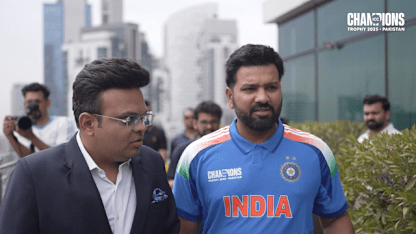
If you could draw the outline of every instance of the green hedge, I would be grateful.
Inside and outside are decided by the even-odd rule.
[[[336,158],[340,173],[342,183],[349,207],[349,214],[353,223],[356,233],[416,233],[416,125],[410,131],[406,129],[402,131],[402,135],[398,134],[390,136],[386,134],[375,135],[371,139],[371,143],[367,140],[360,144],[356,139],[366,128],[363,122],[339,121],[330,123],[309,122],[299,123],[289,123],[290,126],[309,132],[323,139],[331,148]]]

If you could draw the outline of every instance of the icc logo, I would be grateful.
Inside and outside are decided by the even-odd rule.
[[[289,182],[293,182],[297,181],[300,177],[301,175],[301,171],[299,167],[296,163],[292,162],[286,162],[281,168],[281,174],[282,178]]]

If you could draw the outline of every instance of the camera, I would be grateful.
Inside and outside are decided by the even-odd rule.
[[[9,117],[9,120],[16,120],[16,125],[23,131],[29,131],[37,118],[35,115],[35,112],[39,111],[39,104],[35,102],[29,102],[27,107],[26,110],[26,116],[23,116]]]

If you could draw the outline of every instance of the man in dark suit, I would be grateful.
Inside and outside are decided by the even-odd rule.
[[[147,126],[151,125],[154,117],[153,112],[147,112],[142,93],[139,88],[149,84],[149,73],[138,64],[124,59],[113,58],[97,60],[86,65],[78,75],[73,85],[73,109],[79,131],[69,142],[20,159],[9,181],[3,201],[0,208],[0,233],[43,233],[75,233],[79,234],[88,233],[106,234],[115,233],[179,233],[179,220],[176,213],[176,205],[171,191],[167,182],[163,159],[157,152],[143,145],[143,136]]]

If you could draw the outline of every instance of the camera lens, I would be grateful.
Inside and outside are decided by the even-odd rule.
[[[17,120],[17,124],[20,130],[21,129],[23,131],[28,131],[32,126],[32,122],[30,118],[26,116],[24,116],[22,117]]]

